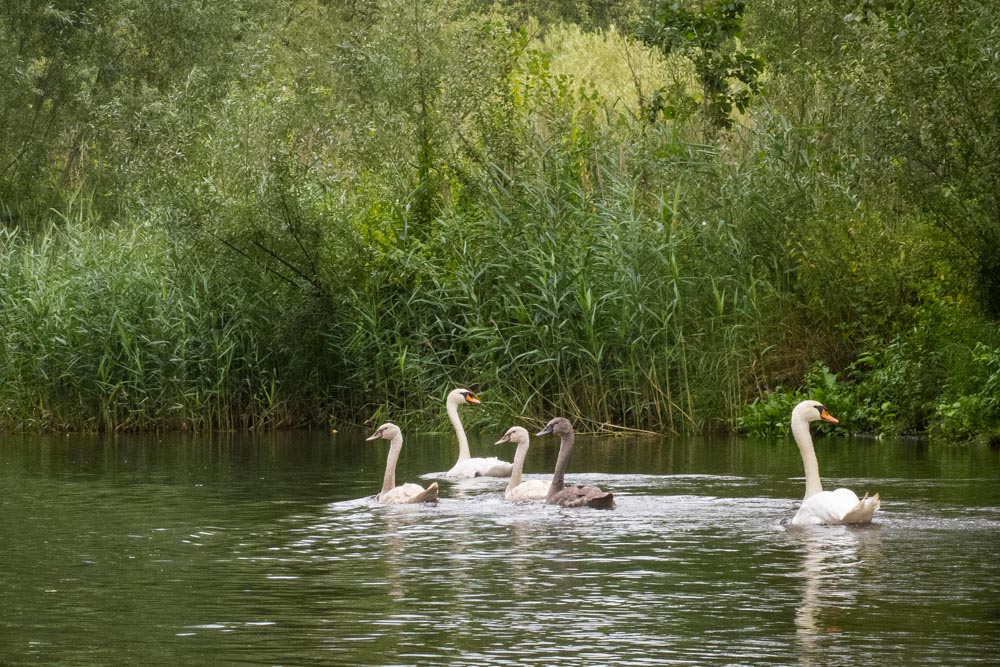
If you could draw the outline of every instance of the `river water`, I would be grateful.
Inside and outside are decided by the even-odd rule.
[[[883,508],[870,528],[787,528],[803,490],[801,463],[792,440],[578,437],[567,480],[597,484],[617,493],[614,510],[569,509],[502,501],[503,480],[443,481],[437,505],[381,507],[372,501],[381,484],[387,442],[365,443],[361,432],[237,436],[53,437],[0,437],[0,665],[93,665],[1000,665],[1000,451],[931,445],[920,441],[816,438],[825,484],[882,493]],[[398,471],[399,483],[450,467],[457,452],[453,435],[407,435]],[[525,469],[532,477],[552,469],[558,445],[554,439],[534,439]],[[513,457],[511,449],[491,446],[502,431],[470,437],[474,454]]]

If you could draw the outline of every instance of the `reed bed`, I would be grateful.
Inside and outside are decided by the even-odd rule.
[[[433,427],[445,427],[440,401],[449,388],[463,384],[481,391],[488,407],[469,415],[470,424],[496,427],[512,419],[537,419],[561,413],[587,429],[687,433],[730,428],[755,389],[753,369],[759,368],[763,340],[778,324],[771,303],[779,303],[765,282],[741,265],[731,263],[731,243],[714,228],[701,224],[668,186],[666,198],[644,199],[635,184],[636,176],[595,159],[588,166],[602,170],[599,188],[556,166],[508,188],[494,187],[478,208],[454,210],[436,220],[428,238],[438,240],[432,247],[394,248],[391,271],[370,271],[370,281],[352,295],[345,344],[347,394],[341,394],[343,413],[361,417],[366,410],[348,394],[365,397],[371,409]]]
[[[615,129],[583,131],[580,119],[554,112],[521,127],[519,178],[510,181],[499,167],[485,170],[415,236],[405,213],[374,218],[362,198],[333,197],[310,185],[319,175],[289,173],[293,185],[270,197],[253,179],[209,210],[220,222],[201,239],[177,233],[170,217],[104,227],[82,198],[39,233],[8,233],[0,244],[0,258],[8,268],[0,281],[3,333],[0,343],[0,427],[35,430],[250,429],[369,423],[388,418],[420,428],[446,428],[442,399],[456,385],[481,391],[485,408],[467,415],[471,429],[564,414],[585,429],[687,433],[730,428],[756,388],[755,372],[782,318],[770,277],[740,254],[740,240],[714,202],[719,186],[713,151],[668,133],[628,144]],[[271,235],[279,250],[300,248],[299,237],[281,239],[282,229],[308,230],[317,248],[307,258],[324,257],[312,280],[301,284],[271,262],[276,255],[235,252],[222,234]]]
[[[595,157],[588,165],[600,178],[583,179],[555,168],[506,188],[488,184],[477,206],[453,207],[434,219],[420,242],[405,240],[389,225],[368,235],[369,223],[355,219],[327,230],[323,291],[296,284],[256,259],[169,233],[169,225],[130,223],[106,228],[83,199],[30,232],[7,230],[0,244],[0,429],[36,431],[229,430],[360,425],[391,419],[412,428],[446,429],[442,398],[454,386],[470,386],[484,397],[483,409],[465,412],[468,428],[497,430],[515,421],[542,422],[555,413],[568,416],[584,431],[695,433],[734,428],[747,404],[770,390],[776,378],[795,377],[802,362],[839,333],[835,327],[807,317],[811,303],[800,300],[774,252],[770,269],[748,245],[770,210],[724,203],[743,200],[736,186],[710,177],[681,193],[676,180],[692,178],[687,166],[666,165],[656,198],[636,185],[644,170],[622,170]],[[723,204],[706,206],[711,191]]]
[[[174,252],[164,232],[142,225],[105,229],[89,225],[85,211],[40,235],[7,232],[0,241],[0,261],[7,268],[0,278],[0,379],[0,428],[21,430],[94,431],[173,429],[188,430],[263,428],[302,425],[306,410],[281,388],[286,368],[296,368],[288,347],[275,344],[282,339],[287,318],[269,300],[270,293],[221,283],[211,269]]]

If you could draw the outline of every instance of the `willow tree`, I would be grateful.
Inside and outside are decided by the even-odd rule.
[[[157,142],[178,130],[168,114],[196,109],[204,99],[218,99],[238,72],[240,59],[232,56],[267,24],[282,15],[283,3],[247,0],[219,4],[188,0],[166,3],[149,0],[110,0],[96,4],[63,0],[41,3],[30,0],[7,0],[0,10],[0,97],[0,195],[8,211],[56,204],[64,192],[85,188],[99,193],[98,202],[119,205],[121,191],[156,159]]]
[[[928,214],[931,221],[953,243],[955,252],[949,253],[959,266],[968,265],[975,278],[975,291],[992,316],[1000,316],[1000,163],[996,157],[1000,152],[1000,60],[996,49],[1000,39],[1000,11],[995,4],[964,0],[945,3],[921,0],[898,7],[875,5],[870,12],[856,15],[855,26],[865,39],[865,49],[858,54],[855,64],[860,95],[856,99],[870,105],[867,127],[869,140],[881,147],[893,159],[894,172],[906,196]]]
[[[651,45],[658,47],[665,55],[680,54],[690,59],[696,70],[701,87],[701,106],[711,128],[721,129],[733,126],[733,111],[744,112],[759,87],[758,80],[764,63],[757,55],[741,46],[738,40],[741,34],[745,3],[724,1],[694,4],[669,1],[659,3],[641,32],[642,39]],[[653,96],[653,105],[649,111],[651,118],[662,112],[670,117],[675,110],[667,101],[667,95]]]

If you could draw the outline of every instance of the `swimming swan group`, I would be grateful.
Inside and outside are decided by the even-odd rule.
[[[447,414],[455,430],[459,448],[457,463],[443,476],[453,479],[480,477],[509,477],[503,498],[513,501],[539,501],[568,508],[585,507],[608,509],[614,507],[614,494],[592,485],[566,485],[564,479],[575,437],[571,423],[563,417],[552,418],[536,436],[559,435],[560,447],[556,465],[551,480],[523,480],[523,466],[529,446],[529,432],[521,426],[512,426],[494,445],[516,444],[513,465],[495,457],[473,458],[458,412],[459,405],[478,405],[482,402],[469,389],[456,389],[449,394],[446,401]],[[807,400],[798,404],[792,412],[791,429],[802,458],[805,475],[805,494],[801,505],[791,521],[792,525],[863,524],[870,523],[880,504],[879,493],[859,499],[854,492],[844,488],[828,491],[823,490],[809,425],[814,421],[838,422],[820,402]],[[438,498],[438,483],[433,481],[427,488],[411,483],[395,486],[395,471],[403,440],[401,431],[395,424],[387,422],[379,427],[367,440],[390,440],[390,446],[382,488],[376,497],[377,502],[385,504],[401,504],[433,502]]]

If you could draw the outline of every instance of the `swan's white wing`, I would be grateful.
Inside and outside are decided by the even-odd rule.
[[[804,501],[792,521],[794,525],[809,525],[859,523],[866,523],[871,521],[872,516],[879,505],[878,495],[872,498],[859,499],[853,491],[844,488],[840,488],[833,491],[823,491],[812,496]]]
[[[534,479],[524,481],[517,486],[509,493],[505,494],[506,500],[544,500],[547,496],[551,481]]]
[[[478,477],[510,477],[512,470],[511,464],[494,457],[490,458],[471,458],[458,463],[446,473],[447,477],[460,479]]]
[[[419,497],[423,495],[433,487],[436,491],[436,484],[432,485],[426,489],[419,485],[411,483],[406,483],[379,495],[378,502],[385,504],[402,504],[415,502]],[[436,497],[436,494],[427,494]],[[426,501],[432,498],[425,498]]]

